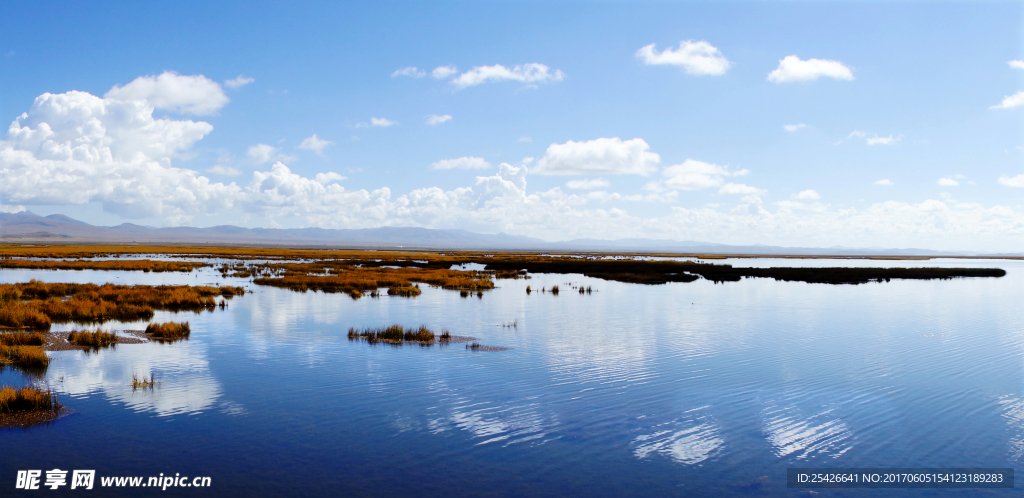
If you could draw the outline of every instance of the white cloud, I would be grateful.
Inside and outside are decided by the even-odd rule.
[[[853,80],[854,78],[851,70],[840,62],[831,60],[815,59],[802,60],[793,54],[780,60],[779,67],[768,74],[768,80],[775,83],[784,83],[813,81],[823,77],[827,77],[842,80]]]
[[[582,190],[591,190],[605,188],[610,185],[608,181],[600,178],[595,179],[575,180],[567,181],[566,186],[571,189]]]
[[[319,173],[315,175],[315,181],[324,185],[334,182],[341,181],[348,178],[335,172],[328,172],[326,173]]]
[[[433,78],[438,79],[445,79],[457,73],[458,71],[454,65],[438,66],[431,73]]]
[[[317,135],[313,133],[313,135],[304,139],[298,147],[301,149],[314,151],[317,155],[322,155],[323,150],[327,147],[335,143],[327,140],[319,139]]]
[[[1006,63],[1012,68],[1017,69],[1024,69],[1024,60],[1011,60]]]
[[[444,115],[430,115],[427,117],[426,124],[434,126],[444,123],[452,119],[451,115],[446,114]]]
[[[893,186],[894,184],[893,182],[887,179],[882,179],[875,182],[874,183],[875,185],[884,186]]]
[[[692,208],[672,206],[667,215],[639,216],[619,208],[604,208],[600,203],[618,199],[640,202],[675,200],[675,191],[636,196],[594,192],[527,191],[527,168],[501,164],[493,176],[479,176],[467,186],[446,190],[436,187],[420,188],[395,197],[389,188],[348,190],[338,183],[340,174],[326,173],[310,178],[296,174],[280,161],[251,175],[250,182],[217,183],[195,171],[174,166],[172,162],[213,129],[208,123],[179,119],[153,119],[153,105],[145,100],[128,101],[102,98],[82,92],[41,95],[26,113],[14,120],[0,144],[0,211],[19,211],[35,205],[77,206],[91,203],[127,219],[161,218],[167,224],[189,223],[195,216],[248,216],[276,220],[284,225],[332,228],[357,228],[387,226],[455,227],[487,233],[504,232],[553,240],[638,237],[683,240],[705,240],[733,244],[755,243],[796,246],[917,247],[1004,252],[1018,249],[1024,241],[1024,213],[1006,206],[948,202],[930,199],[915,203],[888,200],[861,209],[832,207],[818,204],[767,209],[759,197],[747,194],[738,204]],[[739,175],[712,168],[706,175],[723,179]],[[1003,185],[1024,185],[1024,175],[1000,180]]]
[[[186,114],[203,115],[213,114],[229,102],[220,85],[202,75],[185,76],[171,71],[167,71],[157,76],[143,76],[137,78],[123,87],[115,85],[106,93],[105,98],[126,101],[144,101],[149,103],[152,107]]]
[[[524,143],[530,143],[532,142],[532,138],[531,137],[523,136],[518,139],[517,142]]]
[[[260,164],[267,163],[274,159],[275,154],[279,151],[279,149],[267,144],[261,144],[263,143],[250,146],[247,152],[248,157],[253,163]]]
[[[624,141],[617,137],[613,138],[603,138],[582,142],[569,141],[563,144],[551,144],[547,149],[545,154],[531,170],[533,173],[548,175],[619,174],[634,174],[647,175],[655,171],[660,160],[660,156],[649,151],[649,145],[641,138]]]
[[[743,184],[732,183],[730,182],[722,186],[717,192],[721,194],[742,195],[756,195],[766,192],[762,189]]]
[[[685,40],[680,42],[679,49],[668,47],[660,53],[656,52],[654,43],[640,48],[634,55],[646,65],[671,65],[683,67],[688,74],[699,75],[723,75],[729,68],[731,63],[719,50],[706,41]]]
[[[847,140],[857,138],[863,138],[868,146],[881,145],[894,145],[902,141],[903,135],[889,135],[884,137],[874,134],[873,136],[869,137],[866,132],[859,130],[853,130],[846,138]]]
[[[1009,109],[1024,106],[1024,91],[1020,91],[1012,95],[1005,97],[1000,104],[990,106],[990,109]]]
[[[945,178],[940,178],[937,183],[938,185],[943,186],[959,186],[959,182],[956,180],[951,178],[947,178],[943,177]]]
[[[205,170],[210,173],[226,176],[230,176],[232,177],[241,175],[241,171],[233,167],[222,165],[215,165],[212,167]]]
[[[431,164],[431,168],[437,170],[460,169],[483,169],[490,168],[491,164],[484,159],[479,157],[467,157],[469,156],[452,159],[447,159],[438,161]]]
[[[795,132],[806,127],[807,125],[803,123],[800,123],[796,124],[792,124],[784,125],[783,127],[785,131],[790,132]]]
[[[420,78],[425,77],[426,73],[414,66],[410,66],[395,70],[391,75],[392,78],[402,76],[416,78]]]
[[[800,192],[794,195],[793,194],[793,198],[799,200],[816,200],[820,199],[820,195],[814,190],[809,189]]]
[[[243,75],[240,75],[235,78],[227,80],[223,83],[229,88],[236,89],[246,85],[254,82],[256,80],[251,77],[247,77]]]
[[[390,120],[385,118],[371,117],[370,122],[360,122],[355,125],[356,128],[377,127],[388,127],[399,124],[397,123],[399,122]]]
[[[1014,187],[1024,187],[1024,174],[1019,174],[1013,177],[1001,176],[998,180],[999,183],[1005,186]]]
[[[559,70],[551,71],[546,65],[538,63],[530,63],[517,65],[510,69],[502,65],[482,66],[475,67],[452,80],[452,84],[460,89],[489,82],[514,81],[526,83],[545,83],[562,80],[565,76],[563,72]]]
[[[866,138],[866,144],[870,146],[877,145],[892,145],[898,143],[902,139],[902,135],[896,136],[890,135],[886,137],[881,137],[877,136]]]
[[[26,211],[25,206],[19,205],[12,205],[0,204],[0,213],[17,213],[21,212]]]
[[[695,190],[723,186],[722,193],[733,193],[737,194],[756,193],[747,186],[740,184],[731,184],[727,189],[723,185],[726,177],[744,176],[750,172],[746,170],[731,171],[726,167],[692,159],[688,159],[682,163],[665,168],[662,173],[666,179],[663,184],[671,189],[684,190]],[[656,189],[657,185],[649,185],[648,189]]]

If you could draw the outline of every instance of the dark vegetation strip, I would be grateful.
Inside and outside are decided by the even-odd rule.
[[[370,268],[333,266],[325,270],[321,264],[307,268],[304,264],[287,265],[285,276],[277,278],[257,278],[253,282],[260,285],[276,286],[298,291],[316,290],[324,292],[342,292],[359,299],[364,293],[375,291],[380,288],[387,288],[389,295],[412,297],[420,294],[420,289],[412,284],[418,282],[453,290],[478,291],[492,289],[495,285],[488,274],[477,272],[466,272],[442,269],[398,268]],[[310,274],[310,271],[324,272],[320,274]]]
[[[494,258],[487,262],[487,270],[525,269],[532,273],[578,273],[590,277],[625,282],[648,284],[661,284],[669,282],[691,282],[701,277],[717,282],[737,281],[745,277],[773,278],[777,280],[835,284],[856,284],[894,279],[944,279],[966,277],[1003,277],[1006,271],[996,268],[775,268],[736,268],[730,265],[672,261],[616,260],[592,260],[572,258]]]
[[[0,284],[0,327],[19,328],[48,329],[53,322],[101,323],[108,320],[136,320],[152,318],[154,310],[191,311],[213,310],[217,304],[216,295],[228,298],[245,293],[242,287],[180,286],[113,285],[44,283],[33,280],[28,283]]]

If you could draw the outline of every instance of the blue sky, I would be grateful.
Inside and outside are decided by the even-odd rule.
[[[514,233],[549,239],[640,237],[749,244],[879,246],[1019,252],[1024,242],[1024,93],[1023,39],[1024,6],[1017,2],[694,2],[254,3],[105,3],[86,6],[70,3],[8,5],[0,22],[0,117],[15,125],[0,142],[0,210],[67,214],[98,224],[366,227],[393,225]]]

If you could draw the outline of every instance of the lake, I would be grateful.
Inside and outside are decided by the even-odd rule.
[[[98,476],[211,476],[211,489],[167,489],[174,495],[259,496],[361,495],[530,496],[808,496],[807,490],[785,488],[788,467],[1024,467],[1024,262],[1000,260],[891,261],[734,259],[722,262],[742,266],[939,266],[1004,268],[1006,277],[832,285],[753,279],[717,284],[705,280],[649,286],[567,275],[533,274],[529,280],[500,280],[480,298],[424,285],[420,297],[351,298],[343,294],[303,293],[251,284],[247,279],[223,278],[210,268],[190,273],[0,270],[0,282],[42,281],[243,285],[254,292],[231,300],[227,309],[199,314],[157,311],[155,321],[190,321],[192,333],[188,342],[124,345],[96,352],[54,351],[46,380],[73,413],[47,426],[0,431],[0,462],[9,491],[18,469],[95,469]],[[508,351],[470,351],[463,346],[373,345],[347,339],[348,328],[394,324],[444,329]],[[932,490],[900,490],[906,496],[1015,494],[1014,490]],[[821,496],[883,496],[884,490],[818,490]],[[155,375],[155,389],[132,390],[132,375]],[[10,368],[0,375],[1,384],[23,385],[28,380]],[[142,329],[143,323],[104,323],[103,329]],[[533,290],[559,285],[561,294],[526,292],[528,284]],[[592,287],[591,295],[570,290],[579,285]]]

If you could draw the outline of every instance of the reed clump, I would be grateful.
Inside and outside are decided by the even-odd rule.
[[[50,360],[41,346],[30,346],[18,345],[12,346],[4,345],[0,345],[0,365],[11,365],[16,367],[33,369],[46,368],[49,364]]]
[[[435,333],[424,325],[417,328],[405,328],[399,324],[395,324],[388,327],[380,328],[365,328],[360,330],[353,327],[348,330],[348,337],[350,340],[359,339],[364,339],[370,343],[385,342],[395,344],[399,344],[405,342],[415,342],[423,344],[432,344],[435,340]],[[443,330],[442,335],[445,342],[450,341],[451,335],[447,330]]]
[[[182,322],[180,323],[172,322],[161,324],[152,323],[147,326],[145,333],[150,338],[162,341],[172,341],[189,338],[190,333],[190,327],[188,322]]]
[[[43,346],[47,343],[45,335],[39,332],[24,332],[17,331],[13,332],[0,332],[0,345],[9,346]]]
[[[67,338],[68,342],[75,345],[93,348],[99,348],[109,346],[118,343],[118,335],[97,329],[93,332],[85,331],[74,331],[70,332]]]
[[[22,412],[41,411],[58,412],[62,407],[53,391],[41,389],[31,386],[24,387],[19,389],[9,386],[3,386],[0,390],[0,415],[7,415],[16,414]]]

